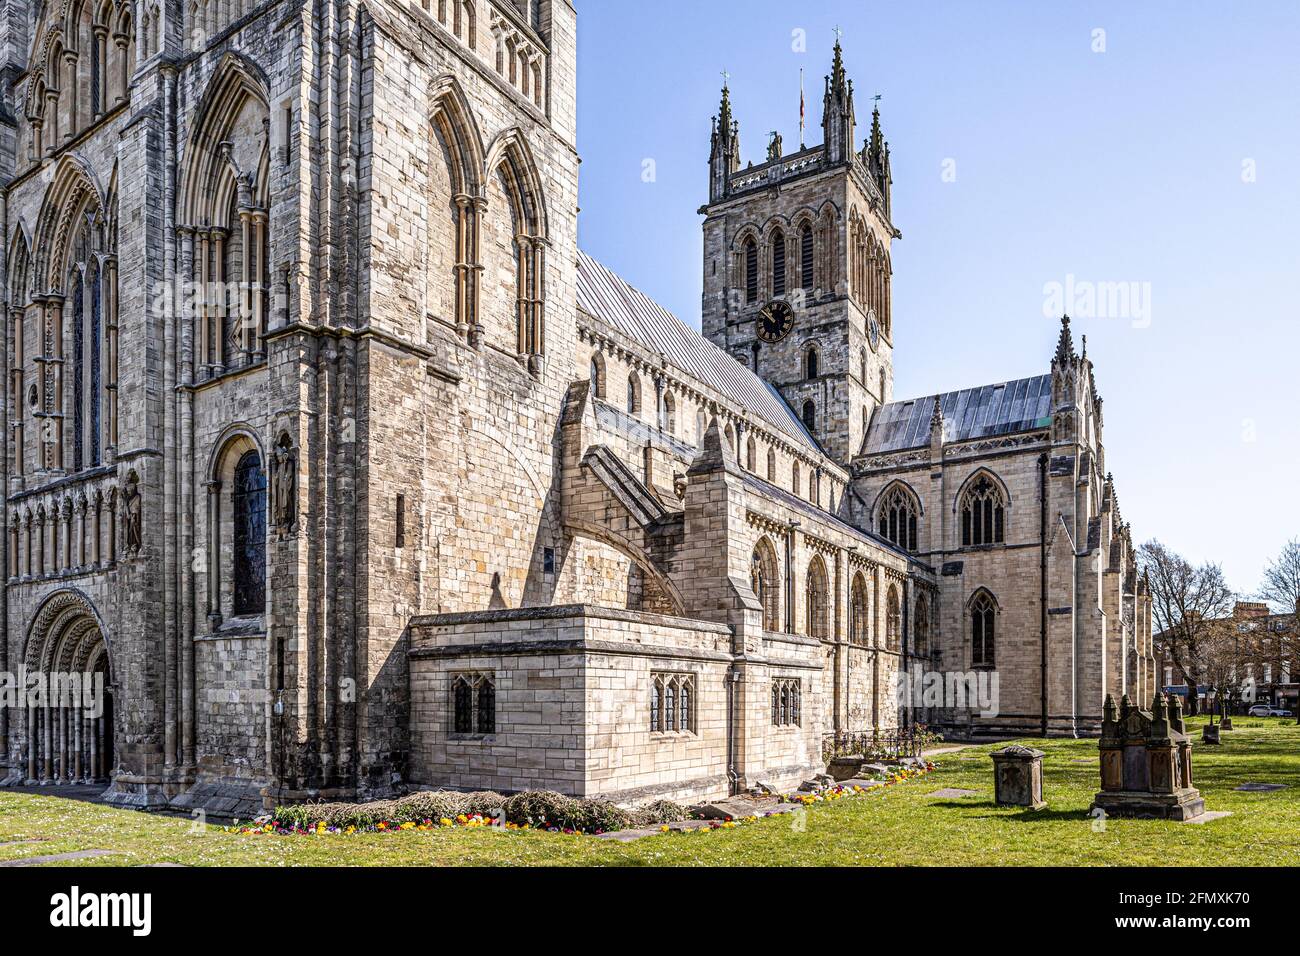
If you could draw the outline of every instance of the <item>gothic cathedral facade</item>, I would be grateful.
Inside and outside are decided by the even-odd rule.
[[[199,807],[234,817],[294,799],[370,797],[413,786],[556,790],[625,800],[722,794],[766,781],[781,786],[822,768],[829,743],[927,722],[964,733],[1094,731],[1106,692],[1151,697],[1149,608],[1105,463],[1093,366],[1064,327],[1048,372],[1036,378],[901,402],[892,397],[891,172],[878,114],[858,149],[852,92],[838,44],[826,86],[823,144],[744,168],[728,90],[714,124],[706,214],[702,335],[577,249],[576,14],[571,0],[321,0],[9,0],[0,19],[6,379],[0,673],[102,680],[100,701],[34,700],[0,709],[0,777],[7,783],[102,784],[110,802],[146,808]],[[997,713],[899,694],[900,675],[996,671],[1002,688]]]

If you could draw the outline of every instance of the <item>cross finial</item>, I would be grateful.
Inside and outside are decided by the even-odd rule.
[[[836,37],[837,44],[842,37],[843,33],[842,29],[837,25],[833,27],[833,31]]]
[[[724,88],[726,88],[731,75],[725,68],[721,71],[721,75],[724,81]]]

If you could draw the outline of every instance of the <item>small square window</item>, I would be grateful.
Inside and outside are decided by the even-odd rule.
[[[651,733],[695,733],[695,677],[691,674],[653,673],[651,679],[649,709]]]

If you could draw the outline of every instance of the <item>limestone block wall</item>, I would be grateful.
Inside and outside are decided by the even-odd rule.
[[[730,631],[721,626],[642,613],[576,606],[440,615],[416,619],[411,625],[411,780],[417,784],[512,791],[546,787],[575,795],[603,795],[626,801],[650,795],[703,796],[726,792],[725,672],[729,662]],[[461,737],[451,732],[451,681],[460,673],[491,674],[496,682],[496,733]],[[654,734],[649,727],[649,697],[654,673],[693,675],[696,691],[695,729],[689,733]]]
[[[195,666],[199,673],[196,729],[198,765],[201,772],[223,779],[263,780],[266,772],[266,642],[261,634],[199,640],[195,646]]]
[[[359,216],[361,288],[358,320],[375,333],[360,354],[358,434],[365,474],[358,496],[358,558],[371,570],[359,601],[358,683],[364,694],[358,717],[368,778],[381,783],[404,770],[392,757],[405,751],[407,677],[403,632],[413,613],[547,603],[553,596],[556,575],[545,567],[563,567],[567,544],[559,530],[553,461],[558,410],[573,367],[574,261],[560,251],[576,245],[577,159],[572,138],[574,110],[574,13],[568,3],[543,4],[550,68],[541,102],[497,71],[487,17],[497,5],[479,2],[480,28],[472,37],[413,8],[387,6],[376,11],[363,81],[367,95],[359,132],[362,208]],[[523,229],[544,233],[549,253],[537,259],[545,315],[543,340],[527,355],[518,348],[519,281],[511,241]],[[446,249],[457,249],[456,190],[473,194],[477,292],[458,314],[448,289]],[[506,176],[527,176],[546,171],[529,190],[529,223],[507,194]]]

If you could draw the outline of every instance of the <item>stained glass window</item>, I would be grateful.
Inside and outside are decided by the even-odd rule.
[[[1004,499],[997,485],[985,475],[980,475],[963,496],[961,513],[962,546],[966,547],[1002,543],[1004,539]]]
[[[987,592],[980,592],[971,606],[971,625],[972,645],[971,660],[972,666],[983,667],[994,667],[995,627],[995,604]]]
[[[234,590],[233,611],[235,615],[264,613],[265,603],[266,478],[258,451],[248,451],[240,458],[235,469],[233,499],[234,547]]]
[[[917,551],[917,519],[919,508],[915,500],[901,484],[891,488],[883,498],[878,510],[878,530],[881,535],[899,547],[909,551]]]

